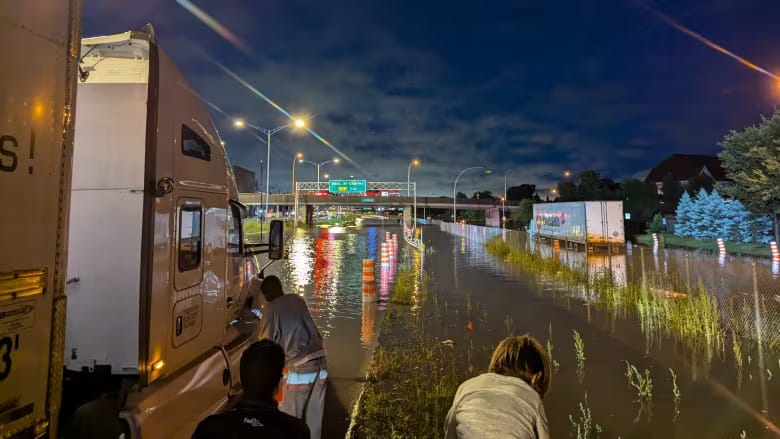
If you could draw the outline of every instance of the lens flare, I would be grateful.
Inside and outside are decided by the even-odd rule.
[[[713,49],[734,59],[749,68],[763,74],[776,81],[780,81],[780,76],[758,66],[721,46],[690,29],[680,24],[670,17],[640,1],[635,1],[637,5],[654,15],[667,24],[686,34]]]
[[[197,18],[207,26],[213,30],[219,35],[234,45],[245,53],[251,55],[252,51],[248,44],[247,44],[223,25],[211,16],[188,0],[176,0],[178,4],[194,15]]]

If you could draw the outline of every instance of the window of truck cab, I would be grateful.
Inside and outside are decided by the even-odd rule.
[[[181,141],[182,153],[187,156],[193,157],[201,160],[210,161],[211,155],[211,149],[209,144],[199,135],[192,129],[185,125],[182,125],[181,136]]]
[[[202,256],[202,225],[203,209],[200,203],[189,202],[180,207],[179,222],[178,245],[178,268],[180,272],[192,270],[200,267]]]
[[[243,254],[243,246],[242,215],[242,211],[241,207],[233,202],[231,202],[227,211],[229,224],[228,225],[227,253],[234,256]]]

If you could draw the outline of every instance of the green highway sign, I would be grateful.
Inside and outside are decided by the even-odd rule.
[[[336,194],[346,194],[365,193],[367,190],[367,185],[366,180],[329,180],[329,192]]]
[[[362,197],[361,202],[368,203],[376,202],[374,198],[363,198]]]

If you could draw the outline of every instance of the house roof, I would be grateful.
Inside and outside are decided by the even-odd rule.
[[[717,156],[684,154],[673,154],[651,169],[645,181],[650,182],[662,182],[664,178],[667,174],[671,174],[675,181],[685,181],[690,180],[702,173],[705,167],[715,181],[730,181],[721,165]]]

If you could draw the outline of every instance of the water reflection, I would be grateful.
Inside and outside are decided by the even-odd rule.
[[[373,347],[376,341],[377,317],[384,309],[383,303],[364,303],[362,291],[362,259],[374,259],[377,263],[376,267],[379,298],[386,301],[391,293],[396,263],[381,266],[376,258],[379,254],[379,245],[392,242],[384,239],[387,228],[355,228],[331,227],[310,230],[302,228],[296,229],[287,244],[289,257],[283,262],[280,275],[284,283],[307,301],[310,310],[324,337],[344,337],[342,328],[356,331],[347,337],[353,337],[365,348]],[[355,327],[341,321],[360,319],[360,326]]]

